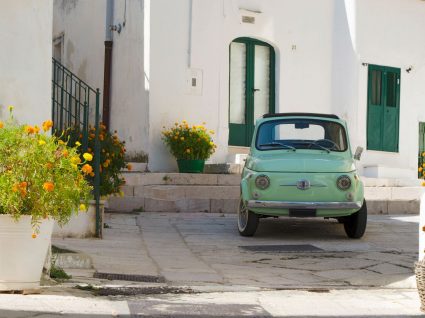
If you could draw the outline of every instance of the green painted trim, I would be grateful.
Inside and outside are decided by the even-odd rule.
[[[245,90],[245,105],[246,109],[245,114],[245,124],[236,124],[230,123],[230,67],[231,43],[229,46],[229,94],[228,98],[229,136],[228,144],[236,146],[250,146],[255,127],[254,120],[254,91],[255,65],[255,45],[258,45],[268,47],[270,51],[269,89],[269,113],[274,113],[275,111],[276,86],[275,81],[276,72],[275,55],[275,49],[269,44],[259,40],[246,37],[239,37],[231,42],[242,43],[246,45],[246,67]],[[235,134],[244,134],[244,136],[235,136]],[[242,144],[241,139],[245,140]]]
[[[372,150],[390,152],[399,152],[399,133],[400,111],[400,98],[401,76],[400,68],[376,65],[370,64],[368,68],[367,99],[367,149]],[[385,141],[385,136],[386,138],[385,129],[388,123],[385,121],[388,120],[386,114],[389,114],[393,107],[387,106],[387,91],[388,87],[387,78],[388,73],[396,74],[396,87],[395,122],[390,124],[394,124],[395,134],[394,146]],[[371,94],[372,88],[372,83],[371,79],[372,73],[371,71],[381,71],[381,87],[380,104],[376,105],[372,104],[372,98]],[[380,137],[376,137],[378,131]],[[379,118],[379,122],[375,121]],[[378,110],[375,108],[380,107]]]

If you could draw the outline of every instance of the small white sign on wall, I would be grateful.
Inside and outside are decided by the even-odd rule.
[[[200,69],[191,68],[187,70],[186,81],[186,93],[192,95],[202,95],[203,79],[203,71]]]

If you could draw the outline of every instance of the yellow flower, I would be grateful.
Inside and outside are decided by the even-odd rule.
[[[184,137],[181,137],[180,140],[183,141],[184,141]]]
[[[60,140],[57,142],[61,145],[64,145],[66,143],[62,140]]]
[[[209,133],[211,134],[215,134],[214,130],[210,130]]]
[[[87,161],[91,161],[93,160],[93,156],[92,155],[88,153],[84,153],[83,156],[83,158]]]
[[[71,163],[71,165],[76,171],[78,169],[78,165],[76,164]]]
[[[40,140],[38,141],[39,145],[44,145],[47,143],[43,140]]]
[[[79,209],[81,211],[87,211],[86,205],[84,204],[80,204]]]
[[[422,156],[425,157],[425,152],[424,153],[423,151]]]
[[[212,142],[208,143],[212,146],[214,146],[214,143]]]
[[[189,149],[190,148],[186,149],[186,153],[190,153],[192,151]]]
[[[423,181],[422,184],[422,186],[425,186],[425,181]]]
[[[10,105],[8,107],[9,112],[12,112],[14,108],[14,106]]]
[[[80,157],[76,156],[75,156],[71,158],[71,163],[76,164],[82,163],[81,162],[81,161]]]
[[[43,184],[43,188],[48,192],[52,192],[54,189],[54,184],[51,182],[46,182]]]
[[[423,170],[422,166],[421,168],[420,166],[418,169],[419,172],[422,172]]]
[[[81,143],[78,141],[76,141],[75,144],[77,147],[81,146]]]

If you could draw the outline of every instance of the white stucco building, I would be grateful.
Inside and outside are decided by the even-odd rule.
[[[359,168],[364,175],[371,177],[396,178],[417,178],[418,154],[424,146],[420,130],[425,119],[425,43],[423,36],[425,29],[425,2],[420,0],[136,0],[55,0],[53,34],[56,56],[77,75],[95,87],[104,88],[105,40],[113,42],[112,49],[109,103],[111,129],[118,131],[130,151],[143,151],[149,154],[149,170],[154,171],[171,171],[176,169],[175,162],[161,141],[161,128],[185,119],[194,125],[206,121],[208,128],[216,131],[217,152],[210,160],[216,164],[234,160],[232,154],[246,152],[255,118],[268,111],[333,113],[348,121],[352,147],[361,146],[365,149]],[[108,30],[109,23],[115,27],[111,39]]]
[[[52,62],[51,39],[51,34],[53,14],[53,4],[51,0],[2,0],[0,4],[0,39],[2,44],[0,51],[0,117],[1,121],[9,117],[7,105],[14,105],[14,115],[21,123],[40,124],[47,119],[51,119],[51,66]]]

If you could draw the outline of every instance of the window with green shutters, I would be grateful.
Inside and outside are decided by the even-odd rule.
[[[399,142],[399,130],[400,86],[400,69],[398,68],[374,65],[369,65],[368,74],[368,87],[367,110],[367,149],[374,150],[392,152],[398,152]]]

